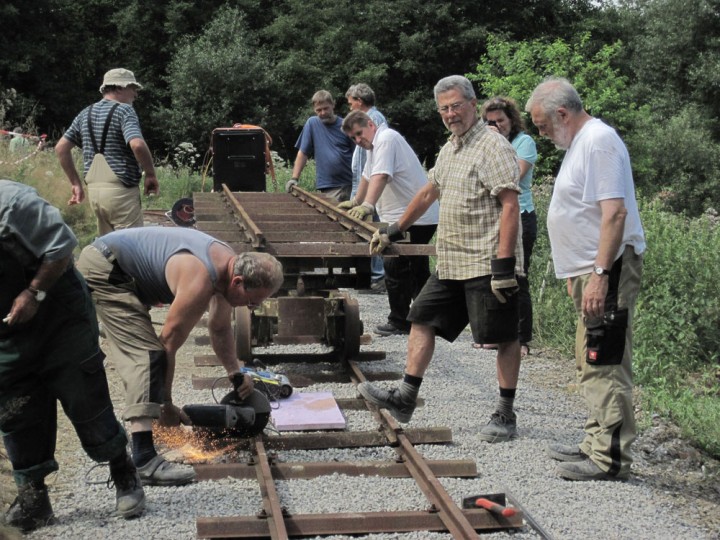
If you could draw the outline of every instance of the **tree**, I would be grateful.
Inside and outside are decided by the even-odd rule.
[[[622,43],[604,44],[597,51],[590,34],[584,33],[569,41],[558,39],[552,41],[536,40],[513,42],[496,35],[489,36],[487,44],[488,52],[482,56],[474,72],[468,74],[469,78],[477,82],[483,95],[489,96],[504,95],[514,98],[522,108],[535,87],[547,76],[566,77],[573,83],[583,100],[586,110],[591,114],[604,120],[626,137],[631,132],[638,119],[645,111],[635,104],[629,91],[628,80],[612,65],[622,48]],[[550,141],[542,139],[537,141],[539,155],[536,178],[540,179],[543,175],[554,174],[560,162],[561,156]],[[530,131],[535,130],[528,120]]]
[[[267,114],[265,97],[268,91],[267,58],[248,29],[243,15],[236,8],[222,7],[197,39],[189,37],[184,40],[170,62],[167,79],[169,90],[170,106],[158,108],[156,120],[162,124],[172,146],[185,141],[198,142],[207,148],[212,129],[218,127],[228,127],[235,123],[263,123]]]

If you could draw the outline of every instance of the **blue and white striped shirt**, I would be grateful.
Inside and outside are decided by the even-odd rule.
[[[142,172],[141,168],[129,146],[131,140],[137,138],[143,139],[138,117],[132,105],[120,103],[114,111],[107,137],[104,154],[107,162],[111,169],[126,186],[139,186]],[[64,137],[83,150],[84,171],[86,175],[95,155],[88,127],[87,118],[89,106],[76,116],[69,129],[65,132]],[[112,100],[103,99],[92,106],[92,121],[94,134],[99,147],[101,145],[103,129],[110,110],[117,102]]]

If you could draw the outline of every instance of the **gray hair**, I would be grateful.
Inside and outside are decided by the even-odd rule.
[[[476,96],[472,84],[466,77],[459,75],[452,75],[442,79],[434,86],[434,97],[437,104],[439,94],[456,89],[460,90],[464,98],[468,100],[476,99]]]
[[[375,94],[371,87],[364,83],[361,83],[350,86],[345,95],[347,97],[357,99],[363,102],[366,106],[371,107],[375,105]]]
[[[562,107],[573,113],[580,113],[583,109],[583,103],[577,91],[574,87],[567,79],[560,77],[548,77],[537,86],[526,103],[525,110],[531,113],[531,109],[537,106],[541,108],[546,115],[550,117],[555,117],[557,110]]]
[[[233,268],[233,276],[239,276],[243,277],[244,285],[246,289],[270,289],[273,295],[281,287],[284,279],[282,265],[276,258],[269,254],[262,252],[245,252],[236,256]]]
[[[334,98],[330,92],[326,90],[319,90],[313,95],[311,100],[314,107],[315,106],[321,103],[329,103],[333,105],[335,104]]]
[[[364,111],[354,110],[349,113],[344,119],[342,123],[342,130],[347,133],[351,131],[356,124],[363,128],[368,126],[368,122],[372,120]]]

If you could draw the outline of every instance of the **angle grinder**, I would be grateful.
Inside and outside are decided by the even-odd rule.
[[[271,407],[268,399],[260,390],[253,389],[252,393],[245,399],[240,399],[238,395],[234,390],[225,395],[218,404],[194,404],[186,405],[182,408],[192,422],[194,430],[216,436],[254,437],[262,432],[268,423],[271,413]]]

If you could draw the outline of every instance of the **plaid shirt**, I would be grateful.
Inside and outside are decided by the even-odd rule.
[[[519,169],[515,150],[504,137],[487,129],[483,123],[479,121],[462,136],[453,135],[440,151],[435,166],[428,174],[428,180],[439,190],[440,214],[436,243],[437,259],[436,271],[440,279],[464,280],[491,274],[490,261],[497,255],[502,206],[496,196],[505,188],[520,192],[518,184]],[[519,227],[515,252],[517,273],[522,274],[522,239]]]

